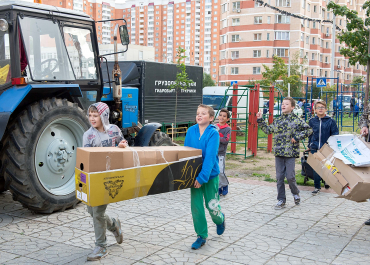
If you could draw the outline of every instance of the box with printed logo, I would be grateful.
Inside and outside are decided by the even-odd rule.
[[[174,146],[160,146],[156,147],[141,147],[119,148],[110,147],[80,148],[77,149],[77,157],[75,173],[76,187],[76,198],[90,206],[97,206],[134,198],[144,196],[185,189],[193,186],[195,179],[201,170],[202,162],[201,150],[188,147]]]

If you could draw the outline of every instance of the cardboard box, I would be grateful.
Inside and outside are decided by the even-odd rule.
[[[338,194],[338,198],[343,198],[359,202],[365,201],[370,198],[370,167],[355,167],[346,164],[339,159],[334,159],[330,167],[330,161],[335,151],[326,144],[316,153],[309,155],[307,162],[324,180]]]
[[[164,146],[162,147],[144,147],[120,148],[78,148],[75,173],[76,187],[76,197],[87,205],[93,206],[97,206],[148,195],[156,194],[193,187],[196,178],[201,170],[202,162],[202,150],[187,147],[175,146]]]

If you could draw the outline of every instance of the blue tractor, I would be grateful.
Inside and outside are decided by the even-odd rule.
[[[172,145],[170,138],[165,134],[156,130],[162,125],[153,123],[142,126],[134,124],[122,124],[127,120],[124,113],[135,117],[137,110],[132,101],[137,95],[137,88],[122,88],[122,77],[129,81],[132,71],[122,73],[116,62],[108,81],[103,79],[102,68],[107,64],[104,55],[99,55],[98,40],[95,23],[109,28],[112,22],[124,24],[114,29],[115,53],[117,62],[117,40],[120,36],[123,52],[127,51],[129,41],[126,23],[123,19],[104,21],[95,21],[86,14],[52,6],[16,1],[1,1],[0,6],[0,193],[9,189],[13,198],[32,211],[43,213],[50,213],[76,206],[74,173],[77,147],[82,146],[82,135],[89,127],[86,110],[90,104],[103,100],[109,105],[112,114],[111,121],[119,126],[131,145],[143,146],[148,145]]]

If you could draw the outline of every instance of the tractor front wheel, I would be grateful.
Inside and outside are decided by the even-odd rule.
[[[55,211],[62,211],[77,204],[75,193],[75,181],[74,176],[77,147],[81,147],[84,132],[89,128],[88,120],[85,112],[75,104],[63,99],[46,99],[30,105],[16,118],[16,122],[9,130],[9,140],[2,161],[5,165],[4,175],[6,184],[12,194],[13,198],[29,209],[41,213],[51,213]]]
[[[150,140],[149,145],[150,146],[171,146],[175,145],[173,143],[167,134],[164,133],[159,131],[155,131],[153,135]]]

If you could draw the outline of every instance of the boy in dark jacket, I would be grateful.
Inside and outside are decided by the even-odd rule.
[[[286,200],[284,178],[286,177],[296,205],[300,204],[299,188],[298,189],[295,177],[295,159],[299,157],[299,141],[311,135],[312,129],[301,119],[293,113],[295,106],[295,100],[290,97],[285,97],[282,103],[282,115],[275,119],[271,125],[267,125],[265,121],[262,118],[262,114],[260,111],[257,115],[257,121],[262,130],[267,134],[274,133],[274,149],[276,173],[277,187],[278,194],[277,198],[278,202],[275,206],[275,210],[285,208]]]
[[[309,125],[313,130],[313,134],[309,137],[309,141],[308,146],[311,153],[316,153],[327,141],[330,136],[334,135],[338,135],[339,133],[335,120],[325,114],[327,110],[326,102],[321,100],[316,102],[314,108],[317,115],[309,120]],[[314,170],[314,180],[315,190],[311,193],[316,196],[320,191],[321,187],[320,182],[321,178]],[[324,186],[327,188],[329,186]]]
[[[230,114],[228,110],[224,108],[220,110],[218,118],[219,118],[219,122],[217,126],[219,132],[220,140],[218,154],[219,167],[220,171],[219,178],[219,194],[225,197],[228,193],[228,184],[229,184],[225,171],[226,154],[228,143],[230,138],[231,130],[230,126],[227,124],[230,119]]]

